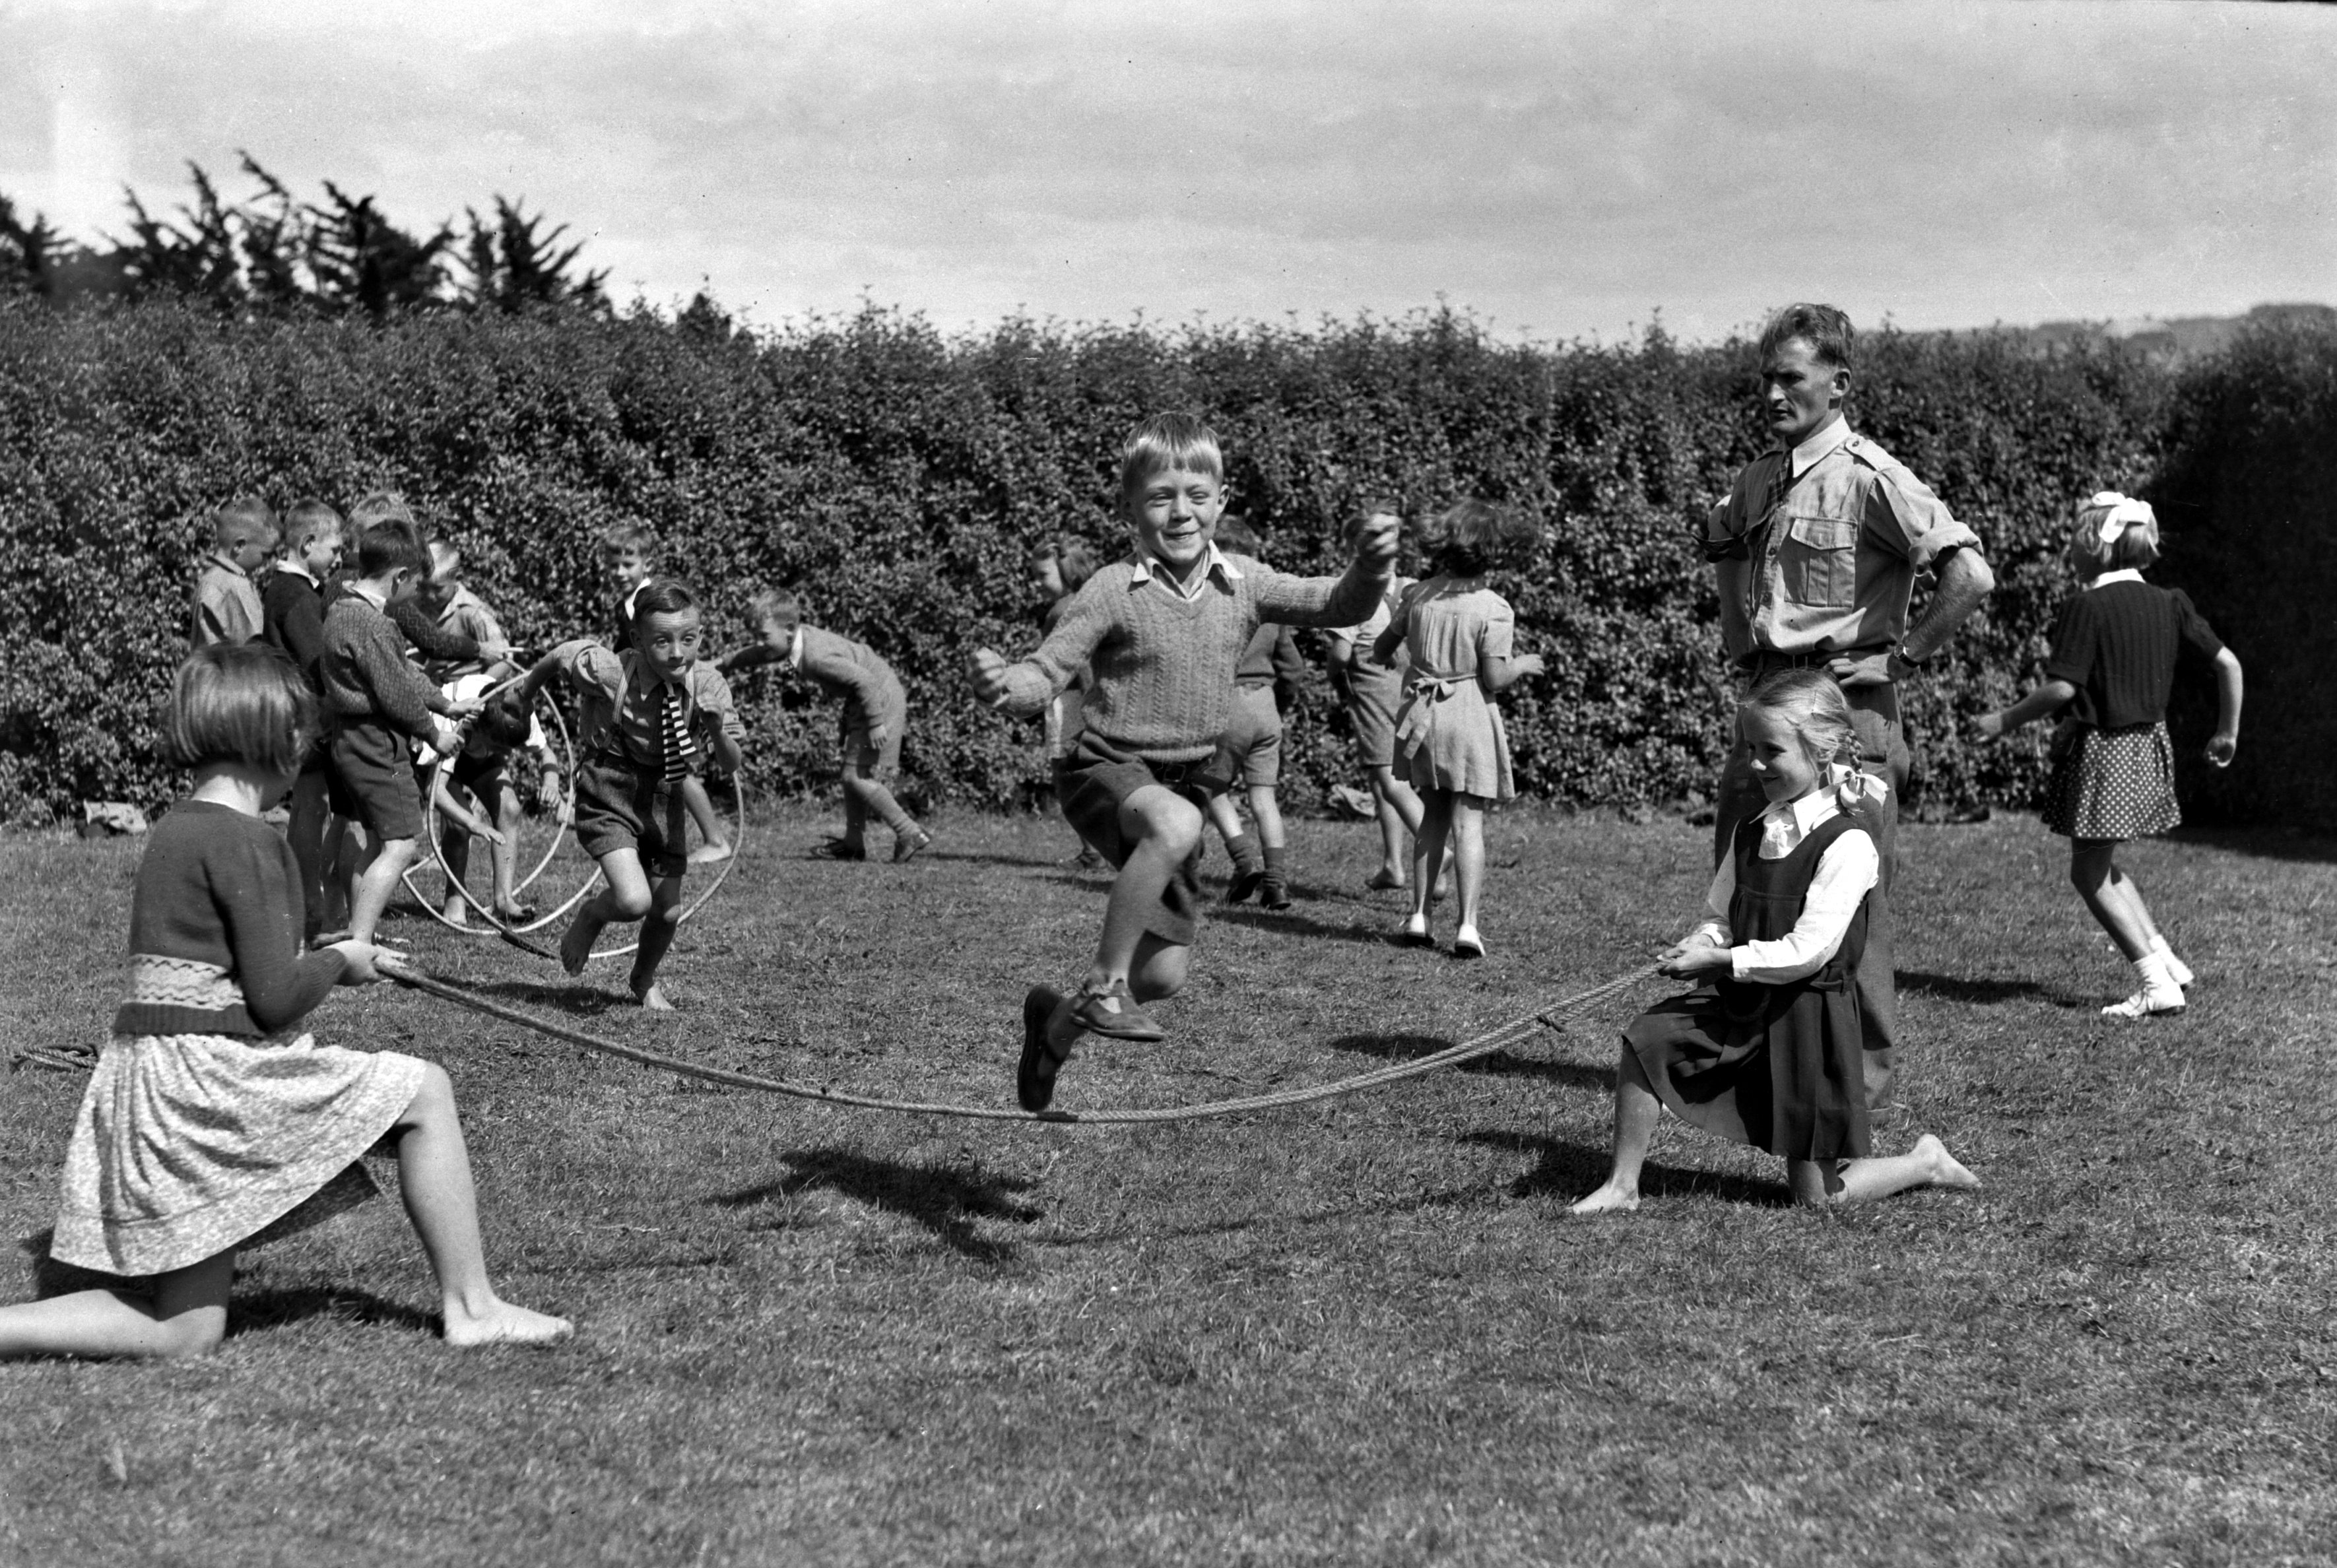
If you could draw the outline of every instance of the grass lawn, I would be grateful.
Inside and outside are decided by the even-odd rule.
[[[1132,1131],[884,1117],[716,1089],[587,1054],[395,987],[339,994],[312,1020],[321,1038],[418,1052],[454,1073],[479,1171],[491,1259],[507,1296],[577,1319],[573,1343],[547,1352],[453,1353],[434,1338],[427,1270],[394,1202],[246,1256],[229,1345],[203,1364],[0,1366],[0,1561],[31,1563],[2314,1563],[2337,1554],[2336,1161],[2331,1154],[2337,845],[2217,837],[2140,846],[2127,861],[2202,978],[2185,1017],[2119,1027],[2096,1015],[2128,977],[2066,886],[2061,846],[2028,819],[1905,830],[1900,955],[1908,1045],[1885,1152],[1935,1130],[1987,1184],[1831,1214],[1787,1207],[1781,1162],[1667,1128],[1635,1217],[1572,1222],[1562,1207],[1604,1175],[1616,1011],[1468,1069],[1289,1112]],[[605,1034],[711,1063],[916,1097],[1008,1103],[1022,987],[1082,966],[1102,886],[1063,865],[1068,831],[1032,818],[946,818],[937,855],[903,868],[804,860],[820,819],[797,810],[764,818],[736,876],[682,936],[668,971],[677,1019],[614,1005],[615,965],[578,990],[523,955],[406,917],[390,926],[427,965]],[[1515,810],[1495,818],[1483,965],[1388,946],[1397,896],[1362,894],[1375,840],[1365,826],[1295,823],[1297,907],[1212,920],[1168,1044],[1090,1052],[1065,1073],[1064,1105],[1171,1104],[1328,1079],[1432,1049],[1634,965],[1683,926],[1705,881],[1702,831]],[[92,1042],[114,1005],[135,843],[0,841],[0,1024],[13,1043]],[[1,1297],[31,1293],[80,1079],[26,1069],[0,1108],[0,1201],[19,1262]]]

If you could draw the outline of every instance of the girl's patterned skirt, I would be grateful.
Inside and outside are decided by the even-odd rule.
[[[194,1034],[113,1037],[104,1046],[71,1132],[51,1256],[60,1262],[115,1275],[145,1276],[183,1268],[230,1249],[277,1239],[355,1206],[378,1191],[357,1160],[397,1123],[423,1083],[426,1063],[403,1054],[317,1046],[309,1034],[289,1042]]]
[[[2173,748],[2166,724],[2162,721],[2107,730],[2072,722],[2056,734],[2043,821],[2056,834],[2080,839],[2122,840],[2165,832],[2182,821],[2175,789]]]

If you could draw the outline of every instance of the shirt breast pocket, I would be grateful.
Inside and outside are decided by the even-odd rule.
[[[1853,520],[1799,515],[1793,517],[1779,557],[1787,593],[1795,603],[1813,607],[1850,609],[1855,603],[1856,548],[1860,525]]]

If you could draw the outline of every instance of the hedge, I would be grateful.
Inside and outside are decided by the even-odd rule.
[[[1724,745],[1727,685],[1716,654],[1713,576],[1689,541],[1692,524],[1761,445],[1749,344],[1685,348],[1658,333],[1614,346],[1504,343],[1455,313],[1297,327],[1085,327],[1019,319],[958,338],[884,309],[749,336],[707,318],[416,315],[379,325],[298,319],[242,322],[167,302],[72,313],[0,304],[0,526],[15,563],[0,589],[21,652],[0,679],[0,817],[36,822],[94,799],[159,802],[177,782],[152,752],[152,710],[178,656],[205,510],[233,492],[348,502],[372,487],[400,488],[464,550],[466,574],[522,642],[540,644],[605,621],[595,542],[606,524],[639,515],[664,536],[670,564],[710,599],[715,643],[738,639],[752,587],[798,583],[825,623],[876,646],[903,675],[914,704],[904,766],[911,796],[1000,805],[1037,773],[1035,731],[977,707],[962,675],[971,648],[1028,649],[1037,634],[1023,563],[1033,538],[1064,532],[1120,547],[1110,512],[1118,434],[1149,408],[1198,407],[1227,435],[1237,508],[1265,531],[1276,565],[1334,570],[1339,529],[1364,496],[1391,493],[1414,515],[1474,491],[1531,509],[1543,546],[1505,587],[1551,672],[1505,697],[1522,790],[1570,803],[1666,803],[1707,789]],[[2185,523],[2170,562],[2252,661],[2254,578],[2215,579],[2189,536],[2212,544],[2228,508],[2264,507],[2266,465],[2217,467],[2212,454],[2242,436],[2267,451],[2303,434],[2275,416],[2283,391],[2170,371],[2107,343],[2040,352],[2013,335],[1870,335],[1860,363],[1853,416],[1977,527],[2005,586],[1909,699],[1924,800],[1940,808],[2035,797],[2042,737],[1983,750],[1963,740],[1960,717],[2029,681],[2066,580],[2057,551],[2072,499],[2101,485],[2144,486],[2179,449]],[[760,673],[743,681],[754,783],[785,794],[826,789],[835,769],[833,720],[798,683]],[[1299,809],[1356,770],[1321,682],[1304,695],[1286,764]],[[2322,376],[2318,454],[2281,459],[2298,509],[2327,466],[2329,343],[2294,333],[2243,343],[2268,375]],[[2214,796],[2235,810],[2303,809],[2243,766]]]

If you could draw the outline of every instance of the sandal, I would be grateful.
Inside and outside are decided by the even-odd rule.
[[[1166,1039],[1166,1032],[1138,1005],[1125,980],[1120,980],[1101,993],[1082,988],[1075,1001],[1071,1018],[1082,1030],[1108,1038],[1142,1043],[1155,1043]]]

